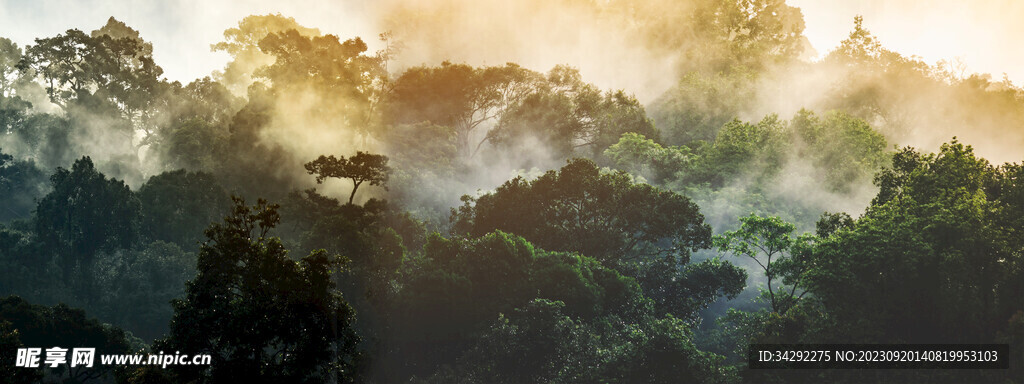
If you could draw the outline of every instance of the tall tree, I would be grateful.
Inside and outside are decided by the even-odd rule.
[[[221,223],[212,225],[205,231],[209,240],[200,247],[196,278],[187,284],[185,299],[173,301],[175,312],[168,337],[157,343],[158,347],[190,354],[209,353],[213,359],[211,366],[185,366],[176,371],[179,380],[223,382],[230,381],[319,382],[325,381],[352,382],[356,380],[356,344],[359,339],[352,329],[354,312],[334,287],[330,274],[340,267],[338,260],[320,249],[297,261],[290,259],[280,240],[269,236],[271,230],[279,223],[278,206],[262,200],[250,208],[241,198],[235,198],[234,211]]]
[[[767,295],[773,312],[783,314],[795,305],[806,293],[805,287],[801,285],[805,272],[808,267],[808,253],[814,236],[808,235],[794,237],[795,225],[783,221],[777,217],[764,217],[752,214],[740,219],[741,224],[738,230],[726,232],[714,238],[714,244],[718,250],[754,260],[764,273],[767,279]],[[786,288],[782,283],[790,284]]]
[[[51,179],[53,190],[39,201],[36,211],[35,229],[37,235],[45,245],[57,253],[67,280],[76,267],[81,269],[80,278],[85,280],[88,296],[93,276],[93,263],[98,252],[130,247],[138,240],[138,224],[141,207],[139,200],[123,181],[107,177],[96,170],[90,157],[83,157],[75,162],[70,171],[59,167]]]
[[[528,145],[530,139],[538,140],[550,148],[557,156],[567,157],[575,153],[590,155],[600,154],[604,149],[616,142],[623,133],[634,132],[650,137],[657,137],[658,133],[653,124],[647,117],[643,107],[636,99],[622,91],[603,92],[595,86],[584,82],[578,70],[565,66],[555,66],[542,81],[538,81],[529,94],[513,102],[499,117],[497,126],[487,133],[486,139],[492,144],[512,148],[519,145]]]
[[[470,158],[487,138],[487,134],[477,135],[477,128],[488,122],[496,120],[504,109],[526,96],[533,88],[533,84],[542,77],[536,73],[511,63],[501,66],[475,68],[468,65],[445,62],[439,67],[415,67],[409,69],[393,82],[386,113],[391,124],[415,124],[425,122],[451,127],[455,131],[458,151],[465,158]],[[470,142],[477,137],[481,143]]]
[[[635,259],[646,254],[674,254],[687,261],[689,252],[707,247],[710,243],[710,229],[696,205],[685,196],[633,181],[625,172],[604,172],[592,160],[572,159],[559,170],[553,170],[532,181],[519,177],[506,182],[495,191],[476,198],[463,197],[465,205],[453,211],[454,229],[457,233],[479,236],[496,229],[519,234],[547,249],[558,251],[576,251],[606,262]]]
[[[158,240],[172,242],[185,249],[192,249],[204,239],[201,229],[214,222],[230,209],[231,203],[228,193],[211,174],[199,172],[188,172],[183,169],[153,176],[139,188],[137,195],[142,204],[140,227],[142,235],[151,240]]]
[[[0,98],[4,98],[13,96],[15,83],[19,76],[18,65],[22,58],[22,50],[17,44],[6,38],[0,37]]]
[[[222,73],[215,77],[235,94],[241,96],[245,95],[248,87],[255,81],[254,74],[259,68],[274,63],[275,59],[272,55],[261,50],[259,44],[268,34],[295,30],[298,34],[308,37],[320,36],[321,32],[316,28],[308,28],[301,25],[293,18],[284,16],[279,14],[255,15],[247,16],[240,21],[236,27],[225,30],[223,34],[224,41],[211,45],[212,51],[222,51],[232,56],[232,60],[226,66]]]
[[[74,28],[51,38],[37,39],[35,44],[26,48],[22,68],[31,70],[41,78],[52,101],[66,109],[71,102],[90,94],[94,94],[114,104],[126,118],[132,120],[151,102],[163,70],[152,60],[152,45],[140,38],[138,32],[111,17],[105,27],[88,34]]]
[[[636,182],[625,171],[604,172],[591,160],[575,159],[559,170],[552,170],[532,181],[519,177],[507,182],[492,192],[476,198],[463,196],[464,205],[452,212],[453,232],[461,235],[480,236],[494,230],[506,231],[520,235],[539,246],[555,251],[578,252],[601,261],[606,266],[638,279],[645,294],[654,300],[657,311],[689,319],[720,296],[734,296],[741,291],[746,279],[745,272],[729,263],[718,260],[706,260],[696,264],[690,263],[691,252],[708,247],[711,239],[710,229],[696,205],[685,196]]]
[[[300,108],[310,121],[319,121],[330,127],[345,127],[364,136],[374,131],[376,124],[375,108],[381,97],[380,81],[387,75],[383,70],[383,60],[379,57],[365,54],[368,46],[358,37],[342,41],[335,35],[330,35],[307,37],[293,29],[276,33],[270,33],[259,42],[260,49],[275,58],[274,63],[258,68],[255,73],[256,78],[267,81],[282,98],[303,97],[311,92],[319,96],[309,101],[310,106]]]
[[[535,247],[521,237],[503,232],[493,232],[479,238],[469,239],[465,238],[445,239],[437,235],[432,236],[423,248],[424,258],[415,261],[416,266],[401,282],[402,287],[389,318],[392,327],[390,344],[398,353],[387,357],[399,372],[385,372],[387,382],[407,379],[390,375],[430,374],[442,365],[451,363],[466,351],[501,313],[508,313],[536,298],[560,301],[566,314],[585,319],[607,316],[620,316],[624,319],[635,319],[647,308],[636,281],[602,265],[592,258],[571,253],[550,252]],[[423,356],[418,359],[409,360],[404,356]]]

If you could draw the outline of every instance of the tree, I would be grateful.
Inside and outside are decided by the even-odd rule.
[[[516,100],[500,113],[497,126],[487,133],[487,140],[497,146],[509,149],[529,143],[529,139],[535,139],[546,145],[558,156],[567,157],[582,150],[588,150],[588,155],[597,155],[620,138],[623,133],[633,132],[655,138],[658,134],[653,124],[647,117],[643,107],[635,98],[622,91],[601,92],[595,85],[584,83],[577,69],[565,66],[556,66],[541,80],[537,80],[529,94]]]
[[[610,146],[604,151],[604,155],[613,161],[614,167],[645,178],[654,185],[658,185],[675,180],[680,177],[679,173],[692,169],[696,156],[686,147],[664,147],[653,140],[637,133],[623,133],[618,142]]]
[[[333,155],[327,156],[322,155],[315,160],[305,164],[306,171],[312,175],[316,175],[317,184],[329,177],[340,178],[347,178],[353,180],[353,188],[348,203],[352,204],[355,194],[362,183],[367,182],[372,186],[381,186],[387,189],[385,185],[388,179],[389,168],[387,156],[368,153],[358,151],[355,155],[348,158],[341,156],[336,159]]]
[[[575,158],[559,170],[552,170],[532,181],[519,177],[507,182],[492,192],[476,198],[463,197],[464,205],[452,212],[453,232],[460,235],[479,236],[493,230],[507,231],[521,236],[543,248],[554,251],[577,252],[599,260],[606,266],[638,279],[645,295],[653,299],[658,313],[670,313],[690,321],[700,308],[707,306],[721,295],[734,296],[742,289],[746,276],[742,270],[729,263],[712,260],[696,264],[690,264],[690,253],[710,246],[710,230],[697,206],[685,196],[637,182],[623,171],[601,171],[593,161]]]
[[[19,66],[28,78],[41,80],[52,103],[60,107],[71,122],[78,128],[89,131],[91,135],[81,135],[96,140],[102,135],[104,148],[117,148],[121,153],[112,150],[107,152],[125,155],[127,161],[138,162],[141,158],[141,150],[155,132],[156,124],[155,113],[158,99],[165,89],[167,84],[159,79],[163,71],[152,58],[152,45],[139,37],[138,32],[111,17],[105,26],[88,34],[75,28],[50,38],[36,39],[36,44],[26,47],[24,57]],[[111,140],[110,132],[119,135],[119,141]],[[142,140],[135,140],[141,132]]]
[[[906,147],[892,155],[892,165],[875,176],[879,191],[864,215],[816,244],[812,254],[813,267],[808,272],[807,287],[839,321],[839,325],[851,340],[898,340],[902,342],[967,342],[971,340],[994,340],[998,331],[1007,327],[1011,318],[1022,309],[1019,298],[1024,289],[1019,280],[1022,273],[1019,251],[1021,192],[1018,165],[995,167],[973,153],[973,149],[955,141],[941,146],[937,153],[922,153]]]
[[[19,64],[23,70],[32,69],[41,79],[52,102],[66,108],[69,101],[78,97],[78,93],[86,89],[95,77],[91,55],[96,49],[95,41],[83,32],[72,28],[64,34],[49,38],[36,40],[36,44],[27,47],[25,51],[25,59]]]
[[[801,148],[797,147],[801,157],[811,159],[816,167],[823,171],[825,184],[830,190],[848,192],[857,185],[867,182],[874,173],[882,169],[889,159],[889,155],[886,151],[887,141],[883,135],[875,130],[865,121],[841,111],[830,111],[820,118],[808,110],[801,110],[792,118],[789,130],[794,139],[806,145]]]
[[[215,77],[236,95],[244,95],[247,89],[254,81],[253,75],[258,68],[274,63],[274,57],[268,53],[261,51],[259,44],[268,34],[294,30],[302,36],[311,37],[320,36],[321,32],[316,28],[308,28],[301,25],[293,18],[285,17],[280,14],[268,14],[266,15],[250,15],[239,21],[238,26],[224,31],[224,41],[212,45],[211,50],[225,52],[232,56],[232,60],[226,66],[222,73]]]
[[[592,161],[584,159],[571,159],[559,170],[551,170],[532,182],[520,177],[508,181],[494,191],[476,198],[463,197],[465,204],[452,214],[455,233],[478,236],[497,229],[521,235],[542,247],[552,250],[580,252],[612,265],[620,260],[636,259],[645,254],[674,254],[687,261],[690,252],[710,245],[710,229],[696,205],[684,196],[633,181],[625,172],[604,172]]]
[[[6,38],[0,37],[0,99],[14,96],[15,90],[15,85],[20,76],[19,75],[18,65],[22,58],[22,50],[17,44]]]
[[[141,234],[151,240],[172,242],[185,249],[192,249],[204,239],[201,230],[219,218],[230,209],[230,201],[228,193],[211,174],[200,172],[188,172],[183,169],[160,174],[152,177],[138,189],[137,195],[142,205],[140,224]]]
[[[473,156],[487,138],[485,134],[475,148],[470,143],[476,129],[486,122],[496,119],[508,107],[528,94],[541,75],[511,63],[501,66],[475,68],[468,65],[445,62],[439,67],[412,67],[393,82],[385,113],[390,124],[414,124],[426,122],[451,127],[455,131],[458,151],[465,159]]]
[[[158,79],[164,71],[154,63],[152,44],[142,39],[139,33],[111,16],[103,27],[91,32],[91,38],[95,40],[98,51],[86,60],[93,61],[99,77],[96,81],[98,85],[96,95],[113,102],[120,111],[123,116],[148,135],[151,134],[151,123],[145,120],[150,117],[154,103],[162,90],[163,83]]]
[[[104,258],[102,266],[98,272],[104,294],[94,314],[103,319],[119,326],[146,340],[154,340],[167,334],[170,321],[174,312],[170,302],[184,295],[186,283],[195,276],[196,260],[195,252],[185,252],[177,244],[160,241],[155,241],[135,249],[117,252]]]
[[[586,378],[597,378],[596,365],[601,363],[598,356],[597,335],[583,323],[564,314],[564,302],[541,299],[535,299],[507,315],[501,314],[474,346],[460,361],[461,374],[476,382],[503,383],[547,383],[580,381]]]
[[[154,345],[158,348],[192,354],[207,353],[214,359],[210,367],[183,366],[176,373],[181,381],[197,380],[218,382],[229,381],[317,382],[330,381],[351,382],[356,380],[356,345],[360,339],[352,329],[354,313],[334,287],[330,274],[341,266],[339,260],[323,251],[314,251],[297,262],[290,259],[280,240],[268,236],[280,219],[275,205],[262,200],[250,208],[241,198],[234,198],[234,210],[222,223],[211,225],[206,232],[208,241],[201,246],[198,257],[196,278],[187,284],[185,299],[173,301],[175,310],[169,336]]]
[[[376,304],[381,304],[390,296],[392,283],[403,261],[405,250],[402,237],[393,229],[388,226],[391,217],[396,216],[385,201],[370,199],[363,207],[352,204],[338,205],[338,200],[330,199],[334,206],[317,213],[318,217],[310,221],[311,226],[302,236],[302,244],[305,249],[324,249],[334,254],[338,254],[351,261],[347,281],[356,289],[345,291],[370,299]],[[307,196],[311,199],[327,199],[309,190]]]
[[[849,214],[842,212],[836,213],[824,212],[816,223],[816,230],[815,234],[820,238],[826,238],[840,230],[845,229],[851,229],[854,225],[854,221]]]
[[[305,36],[293,29],[266,35],[259,43],[260,50],[275,57],[273,62],[256,70],[254,76],[269,83],[282,100],[305,97],[312,92],[320,96],[308,102],[309,106],[297,106],[316,121],[322,121],[324,126],[334,127],[343,126],[362,134],[364,138],[376,128],[376,107],[382,96],[380,84],[387,75],[383,70],[383,61],[380,57],[364,55],[368,46],[358,37],[342,41],[336,35]]]
[[[696,172],[690,178],[693,183],[709,182],[712,186],[721,187],[732,178],[740,176],[751,176],[763,182],[774,176],[783,165],[787,141],[787,134],[784,120],[779,119],[777,115],[769,115],[756,123],[742,122],[736,118],[722,126],[714,140],[709,146],[705,147]]]
[[[97,252],[127,248],[135,244],[138,238],[138,224],[141,207],[139,200],[123,181],[106,177],[95,169],[92,159],[87,156],[76,161],[70,170],[59,167],[50,179],[54,189],[39,201],[36,211],[35,229],[36,234],[45,246],[56,252],[59,256],[65,279],[69,280],[75,267],[82,268],[80,277],[84,279],[87,298],[92,296],[93,263]]]
[[[535,299],[507,314],[502,314],[461,358],[450,373],[444,370],[435,375],[433,382],[452,382],[457,379],[467,383],[523,383],[528,382],[563,383],[598,382],[675,383],[707,383],[730,382],[731,376],[720,364],[723,357],[696,349],[693,335],[686,323],[673,317],[659,318],[645,316],[639,319],[624,319],[612,314],[602,318],[589,321],[565,314],[563,302],[543,299]]]
[[[767,292],[772,312],[783,314],[795,305],[807,292],[801,284],[808,266],[807,253],[814,238],[810,235],[804,235],[794,238],[791,233],[795,231],[795,226],[776,217],[764,217],[752,214],[740,219],[741,224],[739,230],[726,232],[714,238],[715,247],[720,251],[752,259],[761,267],[767,279]],[[783,284],[773,285],[779,280],[790,285],[787,289]]]
[[[481,237],[444,239],[435,233],[423,248],[423,258],[414,260],[414,266],[400,283],[401,289],[389,317],[391,326],[389,345],[396,351],[390,357],[386,374],[399,376],[384,378],[386,382],[403,381],[401,374],[422,376],[436,371],[439,366],[452,363],[469,349],[501,313],[508,313],[536,299],[559,301],[565,314],[587,320],[613,315],[632,320],[644,313],[646,303],[635,280],[602,265],[594,259],[576,254],[546,251],[513,234],[494,232]],[[424,356],[410,361],[405,356]]]
[[[712,141],[723,126],[731,120],[740,116],[756,99],[756,75],[750,70],[734,70],[727,72],[720,72],[712,75],[693,72],[683,75],[673,87],[660,96],[649,106],[650,115],[668,145],[689,145],[701,140]]]
[[[71,358],[70,349],[76,347],[96,348],[96,360],[93,367],[63,365],[56,368],[48,368],[44,370],[44,381],[54,381],[58,378],[64,379],[68,382],[87,382],[98,379],[113,381],[116,371],[124,368],[100,364],[99,356],[106,354],[122,354],[141,353],[144,346],[141,341],[120,329],[86,316],[85,311],[60,304],[53,307],[32,304],[20,297],[11,295],[0,299],[0,328],[0,344],[5,337],[4,328],[8,329],[7,337],[14,336],[16,342],[27,347],[38,347],[47,348],[56,346],[69,349],[68,362]],[[21,371],[27,371],[23,368],[15,368]]]
[[[5,207],[0,210],[0,222],[5,222],[15,219],[28,219],[31,215],[35,200],[41,197],[45,189],[46,179],[45,175],[32,160],[24,161],[15,160],[11,155],[4,153],[0,148],[0,201],[5,201]]]
[[[6,320],[0,320],[0,351],[0,355],[4,361],[17,361],[16,353],[19,349],[25,347],[20,338],[20,333],[15,329],[11,323]],[[27,384],[41,381],[43,375],[37,370],[28,370],[11,364],[0,366],[0,383],[7,384]]]
[[[802,13],[799,8],[789,5],[783,0],[703,0],[689,1],[655,0],[640,4],[625,0],[613,0],[601,3],[602,16],[607,15],[618,18],[622,29],[632,32],[636,35],[635,39],[653,50],[672,53],[679,56],[676,68],[680,73],[695,71],[707,73],[725,72],[740,66],[762,72],[777,65],[794,62],[808,44],[802,33],[805,27]]]
[[[140,38],[138,32],[111,17],[105,27],[88,34],[74,28],[54,37],[36,40],[36,44],[25,48],[25,58],[20,65],[25,69],[31,69],[41,77],[53,102],[66,109],[71,102],[90,94],[96,95],[115,104],[127,119],[134,120],[136,114],[146,108],[154,96],[162,70],[152,59],[152,45]]]

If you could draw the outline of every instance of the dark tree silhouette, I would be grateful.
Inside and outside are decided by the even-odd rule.
[[[322,250],[315,251],[297,262],[290,258],[279,239],[268,237],[269,231],[279,223],[278,206],[262,200],[250,208],[241,198],[235,198],[234,211],[220,224],[214,224],[205,231],[209,241],[203,245],[198,256],[197,277],[188,284],[185,300],[174,300],[175,311],[169,337],[156,343],[156,347],[190,354],[209,353],[213,358],[211,366],[185,366],[175,373],[182,382],[198,380],[202,382],[323,382],[324,377],[335,377],[339,383],[354,381],[355,346],[359,339],[352,328],[354,312],[335,288],[330,274],[339,268],[339,261]]]
[[[69,279],[76,265],[81,271],[80,278],[84,278],[86,296],[91,297],[93,266],[97,253],[130,247],[138,241],[138,222],[141,208],[139,200],[123,181],[110,178],[96,170],[91,159],[86,156],[75,162],[71,170],[60,168],[50,177],[54,190],[40,200],[36,210],[35,231],[45,246],[59,255],[65,279]]]
[[[365,181],[374,186],[381,186],[386,189],[385,183],[387,182],[390,169],[387,156],[368,153],[359,151],[356,155],[346,158],[342,156],[335,158],[335,156],[322,156],[304,165],[309,174],[315,175],[318,183],[329,177],[340,178],[347,178],[353,180],[353,189],[350,195],[348,203],[351,204],[358,189]]]

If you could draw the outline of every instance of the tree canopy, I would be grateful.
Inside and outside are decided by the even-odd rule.
[[[339,267],[339,260],[322,251],[315,251],[297,262],[289,258],[279,239],[269,237],[269,232],[279,223],[278,206],[260,200],[252,208],[236,197],[232,213],[220,224],[213,224],[205,231],[209,241],[199,249],[196,278],[188,283],[185,298],[174,302],[175,311],[169,336],[159,344],[166,348],[192,354],[207,353],[214,357],[211,366],[183,366],[174,373],[182,380],[266,380],[271,378],[299,382],[319,382],[325,374],[342,382],[354,381],[357,355],[354,348],[359,339],[352,329],[355,314],[334,288],[331,273]]]

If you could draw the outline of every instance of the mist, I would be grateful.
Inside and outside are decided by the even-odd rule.
[[[0,311],[0,328],[6,341],[39,331],[19,322],[69,311],[58,302],[87,310],[118,354],[151,347],[215,352],[212,367],[126,372],[181,383],[253,375],[345,382],[787,382],[788,374],[750,371],[744,362],[749,345],[763,343],[909,342],[1022,343],[1021,189],[1024,142],[1024,92],[1012,71],[1024,56],[1004,54],[1023,30],[1007,23],[1015,5],[902,2],[814,3],[799,1],[461,0],[216,4],[187,0],[169,4],[1,3],[0,42],[0,267]],[[908,381],[955,381],[974,372],[923,380],[929,373],[906,371]],[[863,382],[859,372],[846,378],[821,370],[818,381]],[[949,27],[932,36],[926,28]]]

